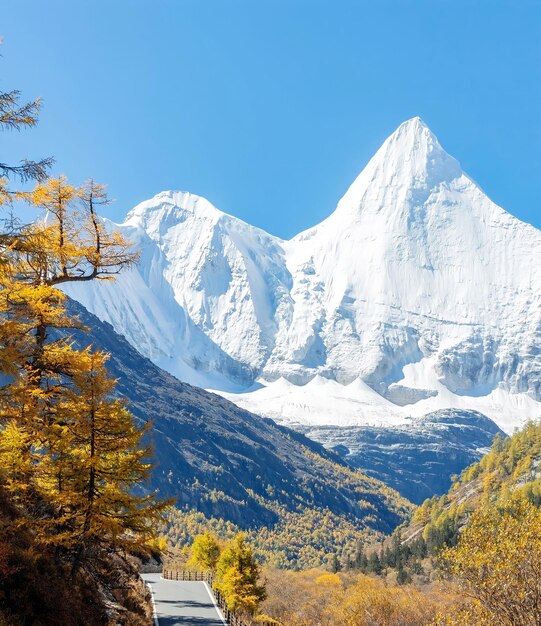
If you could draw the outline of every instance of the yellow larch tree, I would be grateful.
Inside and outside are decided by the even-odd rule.
[[[518,493],[508,502],[499,506],[488,506],[474,513],[462,534],[456,547],[444,549],[440,556],[443,566],[456,580],[468,601],[463,609],[440,617],[436,624],[443,626],[535,626],[541,624],[541,510]]]
[[[260,568],[248,543],[243,533],[238,533],[234,539],[223,549],[216,566],[216,582],[214,586],[224,597],[227,607],[232,611],[251,616],[255,615],[266,596],[265,586],[260,582]]]
[[[150,449],[141,442],[150,425],[138,428],[122,400],[114,397],[115,381],[109,377],[106,368],[107,354],[86,350],[79,352],[70,390],[65,393],[56,407],[56,426],[60,435],[50,445],[51,454],[46,455],[39,476],[40,485],[52,498],[61,514],[61,525],[54,521],[59,532],[50,533],[51,541],[73,551],[79,558],[87,549],[102,545],[125,549],[140,547],[155,536],[155,522],[166,504],[157,501],[154,495],[135,495],[132,490],[148,477],[151,467],[149,461]]]
[[[0,237],[0,371],[4,383],[0,388],[0,476],[11,497],[26,508],[26,521],[39,541],[80,559],[88,547],[103,545],[119,549],[142,544],[153,536],[155,523],[163,507],[153,496],[135,496],[133,490],[149,475],[148,448],[141,442],[148,427],[137,428],[131,415],[123,403],[113,397],[115,382],[106,375],[106,354],[75,348],[69,336],[73,329],[85,330],[66,313],[64,295],[58,288],[62,283],[109,279],[137,261],[138,254],[119,232],[109,228],[97,214],[97,208],[109,203],[105,187],[90,180],[82,186],[72,185],[64,176],[46,179],[46,170],[53,160],[25,161],[19,166],[0,165],[0,203],[5,205],[16,199],[24,199],[43,214],[33,225],[22,225],[12,218],[5,220]],[[19,105],[17,91],[0,95],[0,129],[35,125],[40,101]],[[9,188],[6,177],[18,177],[21,181],[38,180],[33,191],[19,192]]]
[[[215,571],[221,553],[222,547],[219,541],[215,535],[209,532],[206,532],[195,537],[190,551],[190,558],[188,562],[188,566],[207,571]]]

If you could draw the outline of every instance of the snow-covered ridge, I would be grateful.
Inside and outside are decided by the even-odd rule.
[[[472,408],[487,414],[506,430],[541,412],[541,232],[496,206],[465,173],[418,117],[403,123],[384,143],[325,221],[285,242],[220,211],[203,198],[184,192],[163,192],[133,208],[120,228],[143,250],[140,266],[111,283],[68,286],[67,292],[129,339],[145,355],[183,380],[220,391],[247,408],[285,421],[330,424],[394,422],[442,408]]]

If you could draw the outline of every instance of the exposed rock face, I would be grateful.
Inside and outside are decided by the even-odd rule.
[[[496,434],[503,433],[492,420],[477,412],[449,409],[434,412],[408,424],[391,427],[313,428],[306,429],[306,434],[334,450],[365,473],[383,481],[414,503],[419,504],[432,496],[446,493],[451,485],[451,475],[460,473],[463,469],[480,458],[490,446]]]

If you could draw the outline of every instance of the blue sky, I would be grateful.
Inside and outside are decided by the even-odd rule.
[[[43,96],[45,103],[39,127],[34,130],[2,135],[2,160],[55,155],[55,173],[64,172],[75,182],[91,177],[108,185],[117,202],[106,214],[119,221],[134,204],[166,189],[188,190],[207,197],[219,208],[282,237],[289,237],[325,218],[380,144],[402,121],[419,114],[448,150],[495,201],[522,219],[541,227],[539,188],[541,168],[541,3],[537,0],[485,1],[469,0],[106,0],[25,0],[3,0],[0,34],[4,37],[0,67],[0,89],[21,89],[27,97]]]

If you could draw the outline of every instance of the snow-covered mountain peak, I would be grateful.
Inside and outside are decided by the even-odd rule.
[[[384,211],[394,213],[398,211],[408,213],[412,207],[422,204],[433,192],[437,192],[442,186],[448,186],[458,179],[465,178],[460,184],[466,184],[470,181],[465,177],[457,160],[447,154],[433,133],[418,116],[401,124],[386,140],[348,190],[339,203],[332,219],[338,218],[345,226],[358,219],[362,210],[377,213]]]
[[[113,284],[66,288],[69,293],[116,328],[149,357],[184,380],[223,391],[254,390],[234,397],[235,401],[272,417],[321,423],[346,423],[404,418],[447,407],[480,410],[507,427],[541,411],[541,231],[523,223],[493,203],[463,171],[418,116],[401,124],[385,141],[325,221],[285,242],[216,209],[208,200],[186,192],[164,192],[134,208],[121,228],[143,251],[140,266]]]
[[[410,143],[415,140],[423,140],[426,142],[439,145],[437,138],[427,125],[418,115],[401,123],[393,133],[388,137],[386,141],[405,144],[406,142]]]
[[[434,133],[430,129],[419,117],[415,117],[402,123],[386,140],[371,161],[374,166],[379,166],[386,170],[408,175],[426,173],[435,166],[447,165],[446,174],[455,174],[460,167],[457,161],[445,152]]]
[[[194,218],[215,223],[226,215],[204,197],[186,191],[164,191],[159,193],[152,198],[140,203],[129,212],[124,223],[125,226],[137,226],[143,228],[152,238],[152,232],[158,231],[162,232],[170,227],[183,222],[188,219]]]

